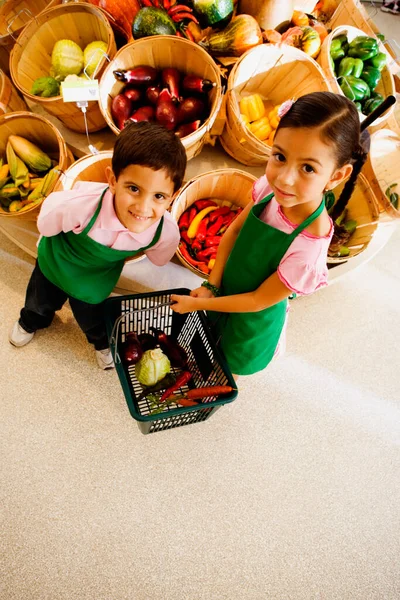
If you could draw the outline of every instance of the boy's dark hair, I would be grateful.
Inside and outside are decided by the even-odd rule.
[[[321,128],[322,138],[329,144],[334,145],[337,165],[338,168],[348,163],[353,164],[353,171],[344,188],[335,208],[338,212],[341,207],[345,207],[353,191],[358,176],[367,157],[367,153],[362,144],[360,137],[360,121],[358,111],[353,102],[341,95],[328,92],[313,92],[300,97],[282,118],[277,130],[284,128]]]
[[[156,170],[165,169],[173,183],[175,192],[181,187],[186,167],[187,159],[185,149],[179,137],[159,124],[152,122],[130,122],[121,132],[118,136],[115,145],[112,160],[112,169],[117,180],[123,170],[130,165],[141,165]]]

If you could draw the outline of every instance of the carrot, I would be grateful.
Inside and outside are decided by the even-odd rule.
[[[166,400],[175,399],[179,404],[181,399],[198,400],[210,396],[216,396],[232,392],[234,388],[230,386],[209,386],[211,387],[195,388],[191,389],[186,392],[183,396],[170,396]]]

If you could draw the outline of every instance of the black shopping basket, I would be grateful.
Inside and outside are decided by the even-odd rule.
[[[149,327],[160,329],[177,341],[186,350],[188,357],[188,369],[193,373],[190,383],[175,393],[182,394],[190,387],[226,386],[237,387],[225,360],[216,345],[203,312],[195,312],[182,315],[171,311],[170,294],[189,294],[189,289],[174,289],[151,293],[113,297],[106,300],[105,305],[106,324],[112,352],[116,358],[115,365],[131,415],[137,422],[142,433],[146,434],[207,420],[222,405],[233,401],[237,395],[237,389],[223,396],[212,396],[202,399],[200,404],[192,407],[182,407],[177,404],[166,405],[161,412],[154,414],[154,407],[146,398],[138,399],[144,389],[135,376],[135,366],[122,363],[118,360],[118,349],[125,339],[127,333],[132,332],[139,334],[150,332]],[[177,377],[181,369],[173,369]]]

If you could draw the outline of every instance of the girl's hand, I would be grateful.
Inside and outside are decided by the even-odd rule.
[[[194,298],[190,296],[183,295],[179,295],[171,294],[171,301],[175,303],[171,305],[171,309],[175,312],[182,314],[199,310],[199,305],[198,298]]]
[[[213,293],[208,289],[203,286],[201,286],[191,291],[190,294],[191,297],[200,298],[209,298],[213,297]]]

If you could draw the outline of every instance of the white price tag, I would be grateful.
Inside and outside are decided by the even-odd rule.
[[[99,100],[99,91],[98,80],[86,80],[82,79],[81,81],[65,81],[61,83],[61,90],[64,102],[94,101]]]

